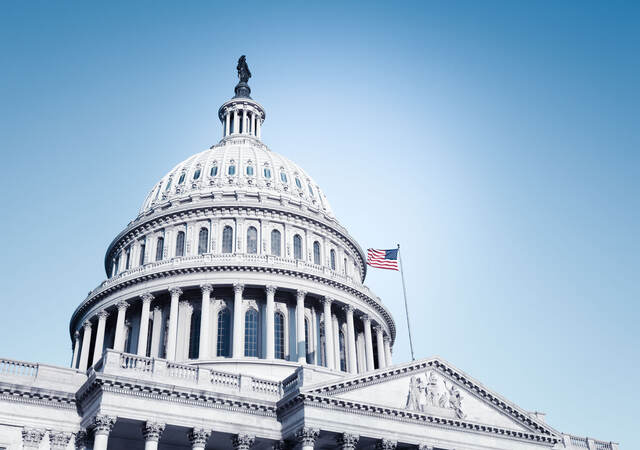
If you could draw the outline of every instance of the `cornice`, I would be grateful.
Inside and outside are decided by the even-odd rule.
[[[66,392],[13,384],[0,382],[0,401],[8,401],[12,402],[32,404],[60,409],[76,410],[76,402],[75,393]]]
[[[391,315],[384,306],[374,299],[360,290],[337,281],[318,275],[296,270],[264,266],[235,265],[230,264],[217,266],[205,265],[194,267],[179,267],[172,266],[157,272],[149,273],[123,280],[97,292],[83,301],[75,310],[70,321],[69,328],[72,337],[75,330],[75,323],[78,317],[103,298],[125,288],[154,279],[166,279],[167,284],[172,284],[171,277],[187,274],[214,272],[243,272],[266,273],[277,275],[285,275],[295,279],[303,279],[319,283],[323,285],[339,289],[363,301],[382,316],[387,323],[393,343],[396,333],[395,324]]]

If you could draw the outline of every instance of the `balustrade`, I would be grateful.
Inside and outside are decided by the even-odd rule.
[[[0,359],[0,375],[9,376],[36,377],[38,370],[38,364],[29,363],[25,362],[6,359]]]

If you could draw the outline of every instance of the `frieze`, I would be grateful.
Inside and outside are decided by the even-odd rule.
[[[422,412],[432,412],[436,414],[441,410],[452,410],[458,418],[462,419],[466,417],[462,407],[462,402],[463,398],[458,388],[453,383],[447,384],[447,381],[435,375],[434,371],[427,371],[426,373],[412,376],[409,381],[405,408],[410,410]]]
[[[11,385],[0,383],[0,401],[8,401],[20,403],[25,403],[36,404],[40,406],[68,409],[76,409],[76,398],[74,393],[67,393],[56,391],[50,391],[40,388],[32,388],[15,385]]]

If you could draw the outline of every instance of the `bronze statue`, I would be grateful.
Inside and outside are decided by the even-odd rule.
[[[249,78],[251,78],[251,73],[246,62],[246,57],[247,56],[243,55],[239,58],[237,66],[238,78],[239,78],[241,83],[243,82],[246,83],[248,82]]]

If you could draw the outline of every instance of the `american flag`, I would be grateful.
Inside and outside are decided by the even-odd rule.
[[[388,250],[380,249],[371,249],[371,248],[367,250],[367,264],[373,267],[391,270],[398,270],[398,249],[392,249]]]

